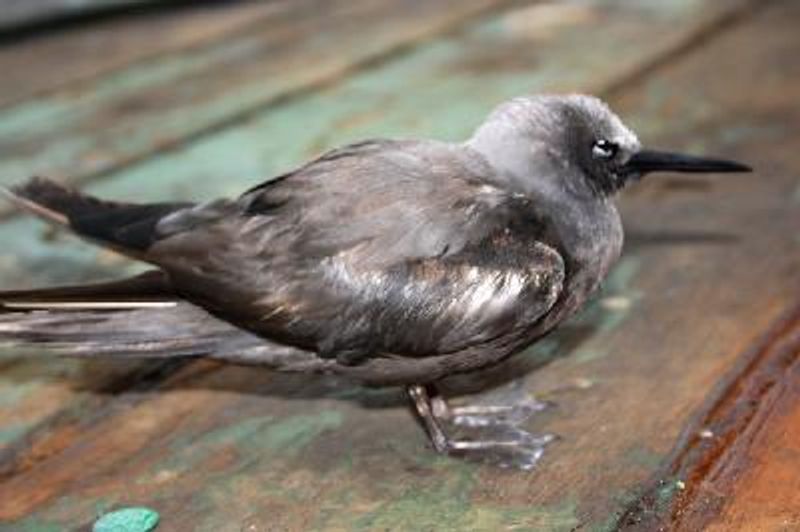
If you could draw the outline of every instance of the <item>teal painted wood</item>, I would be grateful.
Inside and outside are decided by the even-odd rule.
[[[439,0],[435,2],[349,1],[335,0],[321,9],[317,1],[302,2],[300,9],[286,10],[238,35],[209,46],[148,61],[97,81],[89,86],[65,90],[0,110],[0,183],[8,184],[35,173],[51,174],[75,181],[113,169],[166,147],[180,144],[186,137],[241,117],[244,113],[317,84],[333,81],[357,64],[371,60],[435,34],[500,5],[507,4],[510,0]]]
[[[381,3],[350,3],[315,16],[312,10],[309,22],[285,21],[292,31],[277,31],[274,20],[268,32],[253,31],[216,46],[186,54],[179,54],[143,64],[75,91],[65,91],[0,111],[0,183],[9,184],[35,173],[51,174],[75,182],[117,168],[168,146],[180,145],[182,140],[304,87],[337,77],[355,63],[384,54],[388,50],[502,2],[487,0],[460,2],[446,0],[442,3],[421,2],[418,11],[381,7]],[[629,1],[606,2],[602,11],[590,7],[535,8],[504,29],[502,18],[475,34],[469,55],[453,63],[453,71],[439,73],[425,70],[443,58],[418,59],[422,71],[414,76],[436,76],[438,93],[445,95],[451,86],[437,83],[450,78],[467,91],[483,73],[499,74],[499,80],[489,85],[505,85],[507,91],[465,95],[476,102],[471,107],[481,113],[499,97],[543,86],[568,90],[583,86],[588,78],[597,84],[634,66],[638,59],[684,34],[685,28],[697,23],[696,13],[726,12],[740,3],[668,3],[630,8]],[[574,51],[562,50],[558,62],[546,59],[539,48],[553,49],[548,40],[563,33]],[[446,54],[456,43],[441,43],[427,54]],[[592,35],[583,31],[588,24],[602,25],[603,31]],[[386,15],[375,22],[376,13]],[[638,28],[652,28],[648,34]]]
[[[77,83],[89,83],[101,75],[107,75],[141,61],[169,54],[184,53],[223,39],[232,39],[254,26],[269,27],[269,20],[277,20],[289,12],[306,9],[310,0],[296,0],[291,2],[273,1],[229,2],[225,3],[207,2],[182,3],[179,9],[144,10],[137,15],[105,19],[91,24],[72,26],[55,31],[38,34],[35,39],[26,39],[5,43],[0,48],[0,70],[3,74],[3,82],[0,86],[0,107],[7,107],[13,104],[69,88],[74,91]]]
[[[679,42],[700,25],[739,7],[745,3],[700,2],[651,5],[630,9],[626,0],[600,0],[582,7],[531,6],[492,17],[462,33],[437,40],[333,86],[254,115],[242,123],[105,178],[89,189],[109,197],[146,200],[171,198],[200,199],[237,194],[245,188],[337,144],[369,136],[426,136],[448,139],[464,138],[497,101],[528,92],[567,90],[589,91],[615,80],[641,64],[647,64],[673,42]],[[119,275],[137,268],[111,254],[82,244],[55,245],[44,240],[43,225],[29,219],[15,219],[0,225],[3,271],[0,288],[37,285]],[[53,116],[83,111],[51,110],[31,103],[27,112],[18,107],[13,129],[7,113],[0,123],[0,138],[17,142],[44,129]],[[44,408],[42,394],[30,391],[31,414],[20,420],[21,406],[4,411],[0,405],[0,420],[13,419],[10,442],[60,407],[65,382],[59,382],[49,394],[57,398]],[[145,76],[139,68],[123,75],[124,84],[117,77],[99,84],[95,96],[120,90],[130,92],[151,90],[148,82],[173,71],[147,66]],[[92,132],[92,138],[54,138],[52,147],[38,158],[18,163],[17,176],[34,161],[50,164],[52,152],[64,150],[64,165],[73,159],[71,147],[106,141],[103,132]],[[17,383],[12,379],[0,383],[0,394],[17,395]],[[4,169],[2,177],[15,175],[14,166],[6,157]],[[126,149],[128,139],[135,144],[134,134],[119,144]],[[146,138],[149,130],[145,128],[137,136]],[[94,103],[103,106],[102,97]]]
[[[426,451],[420,434],[402,408],[379,408],[383,404],[397,405],[389,392],[350,391],[345,387],[282,378],[234,368],[167,383],[163,392],[135,409],[89,426],[80,443],[29,472],[32,486],[58,482],[66,470],[75,476],[59,485],[61,490],[24,523],[34,525],[73,524],[109,504],[150,504],[164,516],[164,525],[177,527],[191,520],[197,530],[237,530],[246,525],[312,529],[431,528],[461,530],[470,526],[490,530],[514,527],[566,531],[586,522],[600,529],[631,495],[628,488],[652,472],[672,442],[687,405],[676,405],[676,387],[685,382],[697,402],[724,361],[732,357],[717,345],[688,343],[646,320],[658,307],[648,295],[668,285],[669,293],[659,293],[659,300],[679,299],[700,291],[696,304],[715,302],[707,311],[736,302],[709,285],[720,276],[714,270],[736,255],[720,246],[683,249],[673,254],[673,267],[656,251],[639,250],[618,268],[608,290],[612,296],[582,318],[599,329],[576,349],[569,333],[555,338],[556,345],[541,344],[530,356],[546,361],[565,349],[576,355],[556,362],[527,381],[525,388],[557,395],[560,410],[537,421],[567,437],[549,456],[548,469],[531,476],[519,476],[437,458]],[[333,143],[376,131],[458,138],[476,123],[490,98],[518,88],[519,78],[500,69],[489,76],[473,73],[469,84],[460,78],[446,82],[451,95],[437,89],[440,78],[487,46],[460,49],[446,40],[349,81],[317,97],[254,117],[249,123],[120,174],[91,188],[105,194],[188,197],[233,193],[257,175],[275,171]],[[659,224],[680,214],[685,227],[706,227],[710,218],[721,224],[732,205],[749,220],[761,220],[758,209],[743,209],[742,198],[756,197],[780,213],[789,213],[789,198],[768,187],[793,190],[797,184],[785,178],[750,189],[738,185],[737,202],[719,203],[734,193],[717,192],[709,210],[705,197],[677,196],[687,203],[639,201],[637,222]],[[694,116],[674,127],[658,96],[683,100],[688,82],[676,88],[661,79],[642,90],[655,101],[643,98],[630,108],[654,135],[667,125],[679,140],[689,138],[695,126],[727,120],[729,108],[712,102],[680,109],[680,116]],[[639,419],[627,420],[620,414],[633,398],[646,396],[657,403]],[[748,312],[739,303],[728,317],[718,316],[716,335],[730,333]],[[743,273],[744,280],[779,271],[785,266],[766,261]],[[718,132],[705,130],[702,136],[718,147],[737,148]],[[642,339],[635,348],[619,331],[623,322]],[[26,480],[21,477],[5,486],[10,500]],[[785,244],[788,224],[775,229],[774,238]],[[674,363],[660,348],[675,342]],[[589,43],[586,25],[571,30]],[[255,149],[268,149],[264,156],[247,156]],[[637,431],[658,435],[643,442]],[[736,127],[752,130],[750,117]],[[397,98],[398,87],[407,88],[407,98]],[[481,27],[490,36],[496,21]],[[769,285],[770,296],[785,286]],[[704,358],[691,351],[702,344]],[[13,222],[20,232],[27,222]],[[608,440],[619,436],[610,452]],[[476,103],[462,102],[469,95]]]
[[[458,37],[438,40],[420,50],[323,91],[253,116],[244,127],[234,127],[179,149],[178,154],[159,157],[117,174],[96,189],[125,195],[135,190],[151,197],[200,197],[235,193],[248,183],[272,175],[328,148],[347,141],[374,135],[424,135],[448,139],[464,138],[496,102],[525,92],[600,89],[662,50],[708,16],[728,12],[745,3],[679,3],[679,7],[628,9],[605,1],[602,9],[585,7],[581,16],[568,7],[560,16],[552,15],[552,26],[538,27],[533,23],[542,8],[533,7],[482,24]],[[152,130],[145,128],[136,133],[145,138]],[[683,26],[683,32],[673,31],[676,26]],[[124,182],[136,183],[131,189]],[[74,138],[75,146],[84,142]],[[193,109],[201,115],[204,109]]]

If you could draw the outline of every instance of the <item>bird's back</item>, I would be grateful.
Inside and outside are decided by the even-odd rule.
[[[380,140],[356,144],[326,154],[295,171],[258,186],[236,199],[172,207],[156,219],[147,218],[148,235],[137,233],[135,250],[121,237],[129,226],[143,227],[142,222],[119,215],[120,227],[106,225],[102,231],[71,224],[83,234],[161,267],[166,271],[178,294],[223,319],[266,338],[336,360],[341,370],[372,381],[415,382],[433,380],[452,371],[472,370],[509,354],[530,338],[535,325],[558,300],[565,277],[564,262],[531,200],[496,187],[497,178],[482,158],[458,145],[437,142]],[[90,206],[95,201],[65,191],[62,196]],[[136,206],[102,202],[103,210],[132,209]],[[17,193],[36,204],[35,191],[22,188]],[[139,207],[151,216],[153,208]]]

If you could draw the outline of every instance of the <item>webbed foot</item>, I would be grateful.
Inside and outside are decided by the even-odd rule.
[[[473,405],[452,407],[430,386],[414,385],[406,389],[435,449],[440,453],[453,455],[502,467],[529,470],[534,467],[543,454],[545,447],[556,438],[552,435],[535,436],[517,426],[534,413],[542,410],[547,405],[526,396],[523,400],[507,404],[493,404],[491,398]],[[474,430],[474,437],[452,438],[444,430],[442,421]]]

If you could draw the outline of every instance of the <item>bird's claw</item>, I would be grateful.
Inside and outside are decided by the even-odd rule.
[[[555,440],[555,436],[548,434],[536,436],[518,426],[533,414],[546,408],[548,404],[527,396],[508,404],[480,404],[452,407],[440,396],[431,394],[424,386],[413,386],[408,389],[409,395],[434,447],[438,452],[461,457],[473,461],[492,464],[499,467],[531,470],[542,456],[546,446]],[[469,435],[449,436],[442,425],[442,420],[462,429],[468,429]]]
[[[537,436],[520,429],[515,429],[503,439],[493,438],[478,440],[452,440],[447,442],[447,454],[461,457],[471,461],[491,464],[501,468],[516,469],[527,471],[533,469],[541,458],[547,445],[556,439],[555,435],[549,434]]]
[[[537,413],[549,407],[550,403],[540,401],[528,396],[511,404],[484,404],[478,403],[460,406],[448,406],[442,407],[437,404],[434,409],[441,418],[455,425],[462,427],[516,426],[521,424]],[[441,399],[437,398],[440,402],[445,403]]]

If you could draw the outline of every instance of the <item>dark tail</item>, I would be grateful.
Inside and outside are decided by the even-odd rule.
[[[164,272],[154,270],[123,280],[110,282],[17,291],[0,291],[0,312],[29,311],[58,308],[63,310],[124,309],[173,306],[179,299]]]
[[[132,278],[113,282],[23,291],[0,292],[0,345],[16,345],[37,344],[77,356],[109,355],[174,356],[201,354],[208,349],[222,329],[229,328],[200,309],[182,300],[174,293],[166,275],[159,271],[152,271]],[[207,327],[210,322],[218,322],[216,327]]]
[[[60,355],[78,357],[119,357],[142,358],[195,357],[204,356],[233,363],[265,366],[284,371],[325,371],[331,362],[317,358],[313,353],[273,343],[223,321],[177,296],[170,285],[167,276],[159,271],[152,271],[129,279],[107,283],[26,291],[0,292],[0,347],[18,346],[43,348]]]
[[[27,182],[4,192],[9,199],[18,206],[54,224],[67,227],[80,236],[134,257],[149,247],[156,237],[156,224],[165,216],[179,210],[193,206],[193,204],[176,202],[170,203],[136,204],[105,201],[81,193],[44,178],[33,178]]]
[[[160,271],[152,271],[134,278],[108,283],[25,291],[0,292],[0,347],[12,345],[44,347],[63,355],[84,357],[107,356],[150,357],[204,356],[236,363],[262,365],[285,371],[326,371],[331,364],[306,351],[270,342],[219,319],[178,296],[173,289],[166,274]],[[42,178],[35,178],[11,190],[0,188],[16,205],[52,223],[69,228],[80,236],[135,258],[146,258],[146,250],[158,236],[156,224],[166,216],[194,205],[189,203],[162,203],[141,205],[105,201],[83,194]],[[188,210],[187,221],[192,222],[192,212]]]
[[[165,274],[159,271],[152,271],[132,278],[114,282],[11,292],[0,292],[0,345],[38,345],[69,356],[109,356],[164,357],[209,355],[228,344],[242,347],[259,342],[257,338],[215,318],[200,308],[179,298],[174,292]]]

